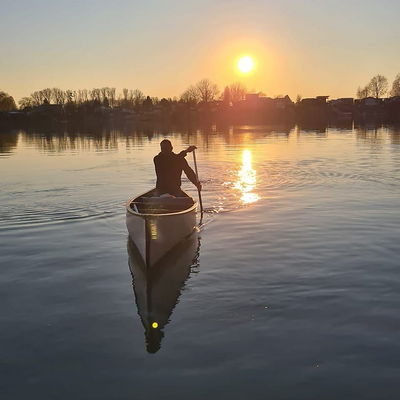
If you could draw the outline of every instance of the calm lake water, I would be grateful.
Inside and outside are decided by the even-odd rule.
[[[2,307],[0,318],[0,397],[6,399],[348,399],[398,399],[400,367],[400,244],[400,130],[393,127],[304,130],[298,127],[266,126],[211,127],[195,130],[130,126],[123,130],[95,129],[87,132],[53,133],[17,131],[0,133],[0,300]],[[198,146],[197,157],[206,211],[203,229],[187,243],[158,281],[158,314],[167,322],[150,350],[139,308],[147,285],[136,275],[133,287],[130,269],[134,269],[125,222],[125,201],[155,186],[153,161],[163,137],[171,139],[177,152],[191,144]],[[186,179],[182,186],[195,196],[197,192]],[[187,160],[193,165],[191,153]]]

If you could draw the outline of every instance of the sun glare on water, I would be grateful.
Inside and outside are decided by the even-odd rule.
[[[240,72],[244,73],[248,73],[252,71],[254,67],[254,62],[252,58],[248,56],[247,56],[240,58],[240,59],[238,63],[238,68]]]
[[[244,204],[250,204],[256,202],[260,199],[260,196],[253,192],[257,185],[256,171],[252,167],[252,155],[250,150],[244,150],[242,156],[242,166],[238,172],[238,179],[235,183],[235,189],[238,189],[241,193],[241,202]]]

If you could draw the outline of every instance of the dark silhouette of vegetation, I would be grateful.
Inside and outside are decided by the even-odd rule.
[[[201,102],[207,103],[213,101],[217,99],[220,91],[217,85],[208,79],[203,79],[199,81],[194,85],[190,85],[182,94],[180,98],[182,101],[188,104],[195,105]]]
[[[232,83],[229,87],[230,100],[231,102],[235,102],[243,100],[245,100],[245,97],[248,92],[247,88],[244,84],[240,82]]]
[[[390,91],[391,96],[400,96],[400,73],[399,73],[394,80],[392,86],[391,93]]]
[[[364,86],[366,87],[358,87],[357,92],[357,99],[363,99],[369,97],[371,92],[370,89],[369,85]]]
[[[278,95],[271,97],[254,89],[250,90],[241,82],[236,82],[226,86],[222,92],[215,83],[208,79],[202,79],[191,85],[177,98],[159,98],[146,95],[139,89],[123,88],[121,93],[117,93],[116,88],[104,87],[91,89],[65,90],[56,87],[39,90],[19,100],[19,112],[12,96],[4,92],[0,92],[0,123],[16,121],[25,121],[34,123],[50,120],[58,122],[96,120],[101,122],[108,121],[146,121],[157,120],[166,122],[212,120],[218,120],[233,123],[262,123],[266,121],[287,121],[311,119],[352,119],[367,118],[375,116],[387,116],[393,119],[400,119],[400,73],[394,79],[390,92],[387,78],[382,75],[373,76],[368,84],[357,89],[357,99],[347,98],[329,100],[329,96],[319,96],[315,98],[304,98],[298,93],[295,103],[286,95]],[[392,97],[382,98],[388,92]]]
[[[2,91],[0,91],[0,111],[11,111],[17,108],[14,100],[12,96],[9,95],[9,94]]]
[[[373,96],[378,99],[386,94],[388,89],[388,81],[386,77],[381,75],[376,75],[371,79],[370,84],[370,88]]]
[[[378,75],[374,76],[366,86],[362,88],[360,86],[357,90],[357,98],[362,99],[366,98],[370,96],[374,97],[377,99],[383,97],[387,93],[388,89],[388,81],[386,77],[378,74]]]

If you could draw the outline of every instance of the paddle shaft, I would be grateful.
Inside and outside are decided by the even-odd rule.
[[[197,164],[195,150],[193,150],[193,156],[195,168],[196,176],[198,183],[199,181],[199,180]],[[201,192],[200,188],[198,188],[198,192],[200,205],[201,214],[203,214],[203,208],[202,201]]]

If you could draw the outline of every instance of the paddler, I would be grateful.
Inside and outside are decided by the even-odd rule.
[[[201,183],[198,181],[195,173],[188,163],[185,158],[188,153],[195,150],[197,146],[190,146],[185,150],[182,151],[178,154],[174,153],[172,144],[170,140],[165,139],[160,142],[161,152],[153,158],[157,177],[156,187],[158,196],[169,194],[178,197],[182,196],[181,183],[181,179],[182,171],[184,171],[188,179],[201,191]]]

